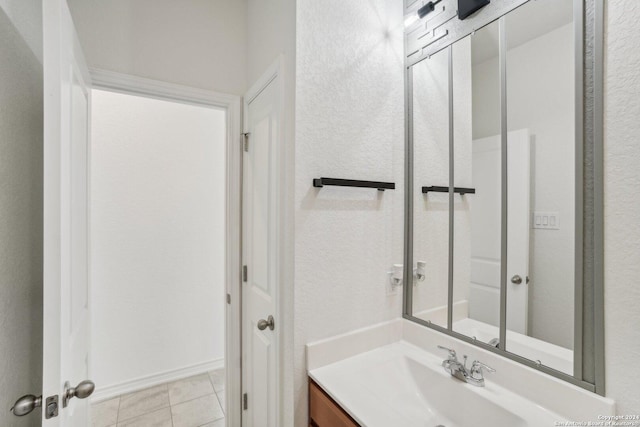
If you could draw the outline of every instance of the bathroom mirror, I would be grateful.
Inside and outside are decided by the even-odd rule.
[[[446,186],[449,180],[449,93],[448,87],[449,75],[449,50],[443,50],[415,66],[413,72],[413,103],[415,116],[423,119],[414,121],[414,133],[417,143],[414,148],[415,167],[413,171],[413,180],[416,184]],[[413,312],[415,316],[443,327],[447,327],[448,283],[448,264],[441,254],[448,253],[449,243],[449,198],[447,192],[432,192],[426,195],[417,190],[414,194],[413,213],[415,220],[414,258],[416,262],[416,283],[421,284],[415,288],[413,303]],[[428,276],[421,273],[428,270]]]
[[[597,190],[591,183],[598,180],[595,128],[588,125],[583,112],[595,102],[595,94],[583,91],[583,80],[594,77],[589,67],[583,67],[584,58],[599,60],[589,52],[583,53],[584,39],[595,35],[594,30],[583,22],[584,11],[593,7],[593,2],[570,0],[536,0],[491,10],[498,17],[469,31],[453,26],[451,42],[410,52],[407,62],[407,202],[405,256],[405,317],[501,354],[591,390],[601,392],[596,385],[602,379],[601,327],[595,320],[601,309],[601,290],[594,268],[602,254],[592,246],[597,230],[598,207],[594,202]]]

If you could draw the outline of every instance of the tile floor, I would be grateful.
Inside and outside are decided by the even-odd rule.
[[[225,421],[224,370],[222,369],[176,381],[163,384],[143,390],[111,399],[92,405],[92,427],[225,427]]]

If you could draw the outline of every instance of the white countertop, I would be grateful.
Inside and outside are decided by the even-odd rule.
[[[536,427],[553,426],[562,421],[597,421],[598,415],[615,415],[615,405],[612,401],[513,361],[403,319],[398,319],[307,345],[307,374],[350,415],[363,427],[435,427],[441,425],[448,427]],[[469,362],[479,360],[495,368],[496,374],[486,374],[485,387],[477,387],[454,378],[442,368],[441,363],[447,356],[436,349],[438,344],[456,349],[460,358],[465,354],[469,354]]]
[[[545,409],[487,380],[486,387],[477,387],[457,380],[444,371],[438,358],[404,341],[399,341],[311,371],[308,375],[363,427],[421,427],[442,425],[448,427],[533,427],[554,426],[555,422],[567,421],[563,417]]]

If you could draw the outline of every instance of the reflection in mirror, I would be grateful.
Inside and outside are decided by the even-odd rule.
[[[431,192],[424,195],[420,189],[424,186],[449,186],[449,49],[445,49],[413,66],[412,71],[413,99],[413,124],[414,156],[413,160],[414,204],[413,214],[414,218],[414,268],[419,265],[424,268],[424,275],[416,276],[414,280],[412,315],[442,327],[447,327],[449,228],[449,197],[447,193]]]
[[[454,187],[474,188],[475,194],[455,195],[454,228],[454,289],[457,294],[467,296],[459,302],[460,308],[454,317],[453,330],[486,343],[497,346],[499,338],[500,306],[501,238],[501,181],[500,93],[499,88],[500,76],[498,60],[499,48],[499,25],[497,21],[454,44],[453,49],[454,119],[455,126],[454,145]]]
[[[573,0],[539,0],[529,2],[506,16],[507,66],[508,167],[509,173],[507,295],[507,312],[515,312],[518,316],[507,316],[507,331],[506,350],[573,375],[575,260],[575,90]]]

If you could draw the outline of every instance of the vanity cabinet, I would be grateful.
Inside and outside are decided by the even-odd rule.
[[[309,379],[309,427],[360,427],[339,405],[316,384],[313,380]]]

